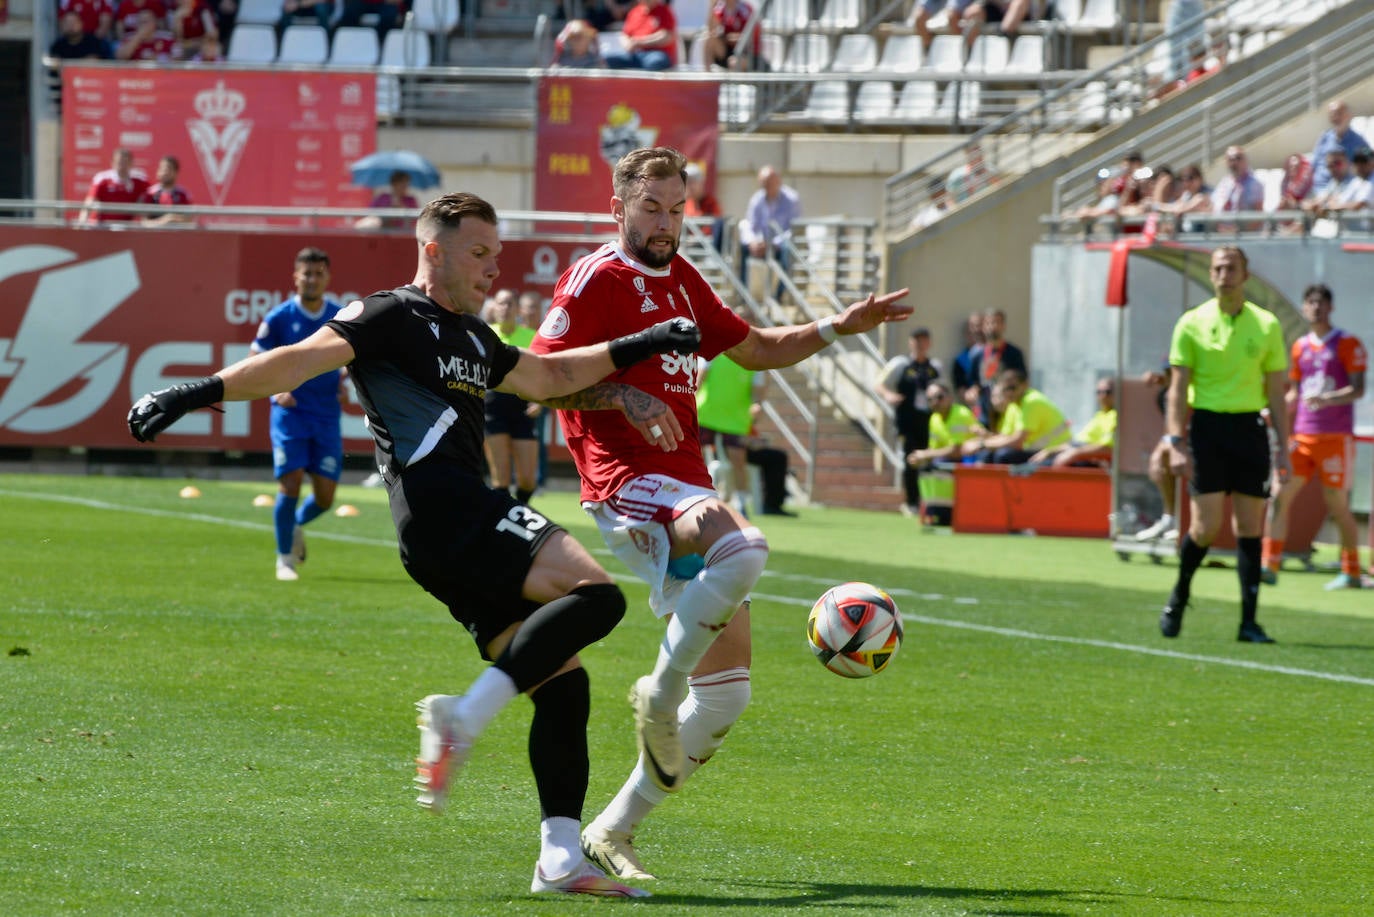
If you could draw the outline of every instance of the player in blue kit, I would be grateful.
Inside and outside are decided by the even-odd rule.
[[[297,566],[306,559],[304,526],[331,508],[342,468],[341,393],[343,370],[330,370],[308,380],[293,390],[272,395],[270,431],[273,456],[273,471],[279,487],[273,511],[277,551],[276,578],[285,582],[298,580]],[[326,251],[308,246],[295,255],[293,278],[296,293],[269,312],[260,325],[250,348],[255,354],[304,341],[337,315],[341,305],[324,295],[330,279],[330,260]],[[303,504],[298,501],[306,473],[310,474],[311,492]]]

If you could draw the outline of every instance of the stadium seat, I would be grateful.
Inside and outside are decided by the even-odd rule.
[[[1056,17],[1069,27],[1074,26],[1082,16],[1082,0],[1056,0],[1054,7]]]
[[[701,71],[708,70],[710,66],[707,47],[710,35],[704,30],[691,39],[682,69],[693,71]]]
[[[710,19],[712,0],[674,0],[672,7],[673,12],[677,20],[677,26],[680,36],[690,37],[703,30]]]
[[[432,34],[445,35],[454,30],[460,22],[460,7],[459,0],[415,0],[411,14],[411,21],[414,27]]]
[[[849,92],[848,84],[842,81],[823,81],[812,84],[807,104],[803,113],[804,117],[820,121],[843,122],[848,120],[850,111]]]
[[[743,83],[721,83],[718,100],[719,120],[731,125],[747,124],[753,119],[757,87]]]
[[[831,54],[829,37],[821,34],[811,33],[795,34],[789,43],[787,54],[780,69],[786,72],[817,73],[825,70],[830,64]]]
[[[380,46],[376,28],[365,27],[340,27],[335,31],[327,64],[331,67],[371,67],[377,65],[380,54]]]
[[[623,53],[624,49],[621,32],[617,30],[598,31],[597,36],[598,48],[602,57]]]
[[[1024,34],[1017,37],[1012,45],[1010,55],[1003,72],[1035,74],[1043,72],[1046,68],[1044,35]]]
[[[854,105],[855,119],[861,121],[877,121],[892,118],[894,105],[894,88],[891,82],[875,80],[868,80],[860,84]]]
[[[380,59],[380,66],[415,68],[429,67],[431,60],[431,47],[429,37],[426,33],[412,29],[396,29],[389,30],[383,42]]]
[[[939,72],[961,72],[964,65],[964,50],[965,44],[962,35],[953,35],[945,33],[934,36],[925,57],[923,68]]]
[[[876,43],[871,35],[864,33],[848,33],[840,37],[830,69],[835,72],[846,73],[867,73],[873,71],[877,63],[877,52]]]
[[[857,29],[859,27],[862,10],[861,0],[825,0],[825,4],[817,21],[818,25],[825,29],[841,31]]]
[[[1273,211],[1277,209],[1281,198],[1284,175],[1284,168],[1267,168],[1263,169],[1254,169],[1253,174],[1264,188],[1264,196],[1262,209],[1266,211]]]
[[[938,106],[937,95],[935,83],[928,80],[913,80],[906,83],[899,97],[893,112],[895,118],[907,120],[925,120],[935,117]]]
[[[1120,24],[1120,16],[1117,6],[1118,0],[1084,0],[1081,14],[1073,25],[1078,30],[1086,31],[1093,30],[1109,30],[1116,29]]]
[[[981,108],[981,85],[974,82],[957,81],[949,83],[942,96],[937,114],[941,119],[955,120],[966,121],[978,118]]]
[[[762,24],[766,30],[786,34],[805,29],[810,20],[808,0],[772,0],[764,10]]]
[[[1010,56],[1010,42],[1004,35],[980,34],[974,41],[964,66],[966,71],[972,73],[1000,74],[1006,69]]]
[[[875,70],[882,73],[894,74],[899,73],[913,73],[922,67],[924,55],[923,48],[919,36],[913,35],[890,35],[885,42]]]
[[[786,40],[780,35],[767,32],[760,36],[760,53],[763,60],[767,61],[774,70],[778,69],[784,60],[786,51]]]
[[[236,26],[231,34],[226,58],[229,62],[262,64],[275,62],[277,54],[277,40],[274,28],[270,25],[241,23]]]
[[[287,27],[282,34],[281,43],[278,53],[278,63],[323,64],[329,58],[329,35],[323,27],[316,25],[293,24]]]
[[[282,3],[278,0],[242,0],[235,20],[236,26],[246,24],[275,25],[283,14]]]

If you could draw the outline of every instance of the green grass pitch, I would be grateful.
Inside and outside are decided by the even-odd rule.
[[[1368,592],[1323,593],[1327,573],[1286,572],[1262,593],[1260,618],[1278,645],[1238,645],[1234,570],[1201,570],[1181,638],[1163,641],[1155,624],[1174,566],[1119,561],[1104,541],[925,534],[899,515],[804,508],[800,519],[762,518],[773,556],[754,597],[754,702],[715,759],[643,826],[638,839],[647,865],[662,877],[642,902],[534,898],[527,893],[537,851],[538,809],[524,751],[529,705],[518,700],[483,734],[442,819],[418,809],[410,784],[417,741],[412,703],[427,693],[460,691],[482,667],[467,634],[400,569],[383,492],[342,487],[339,500],[361,508],[356,518],[324,517],[310,528],[310,557],[297,584],[274,581],[269,511],[251,504],[271,483],[199,482],[201,499],[179,499],[182,479],[0,475],[0,912],[7,914],[446,915],[610,913],[677,914],[1317,915],[1374,913],[1374,602]],[[626,687],[652,664],[661,631],[645,607],[646,590],[607,556],[570,493],[549,493],[533,502],[594,550],[625,588],[632,608],[618,630],[583,654],[593,682],[591,818],[619,787],[635,755]],[[906,616],[906,643],[882,676],[850,682],[826,672],[806,650],[803,625],[811,603],[829,584],[866,579],[891,591]]]

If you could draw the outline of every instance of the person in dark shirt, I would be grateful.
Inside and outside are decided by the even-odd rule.
[[[86,59],[109,59],[108,45],[94,35],[84,31],[81,17],[78,12],[70,11],[63,14],[60,24],[61,34],[51,45],[48,52],[50,57],[67,60]]]

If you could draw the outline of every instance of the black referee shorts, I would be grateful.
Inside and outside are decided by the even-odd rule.
[[[487,644],[513,623],[524,620],[538,605],[521,597],[523,586],[536,554],[549,538],[563,528],[527,506],[516,502],[508,493],[487,487],[480,479],[443,461],[431,459],[406,468],[388,490],[403,565],[411,578],[446,605],[452,616],[470,632],[484,658]]]
[[[1222,413],[1194,410],[1189,429],[1189,443],[1192,453],[1194,469],[1189,491],[1195,495],[1223,492],[1268,498],[1271,471],[1269,435],[1264,420],[1258,412],[1236,413]]]
[[[484,405],[485,432],[489,435],[498,434],[506,434],[515,440],[528,440],[536,438],[535,419],[525,413],[528,402],[510,393],[489,391],[486,395]]]

